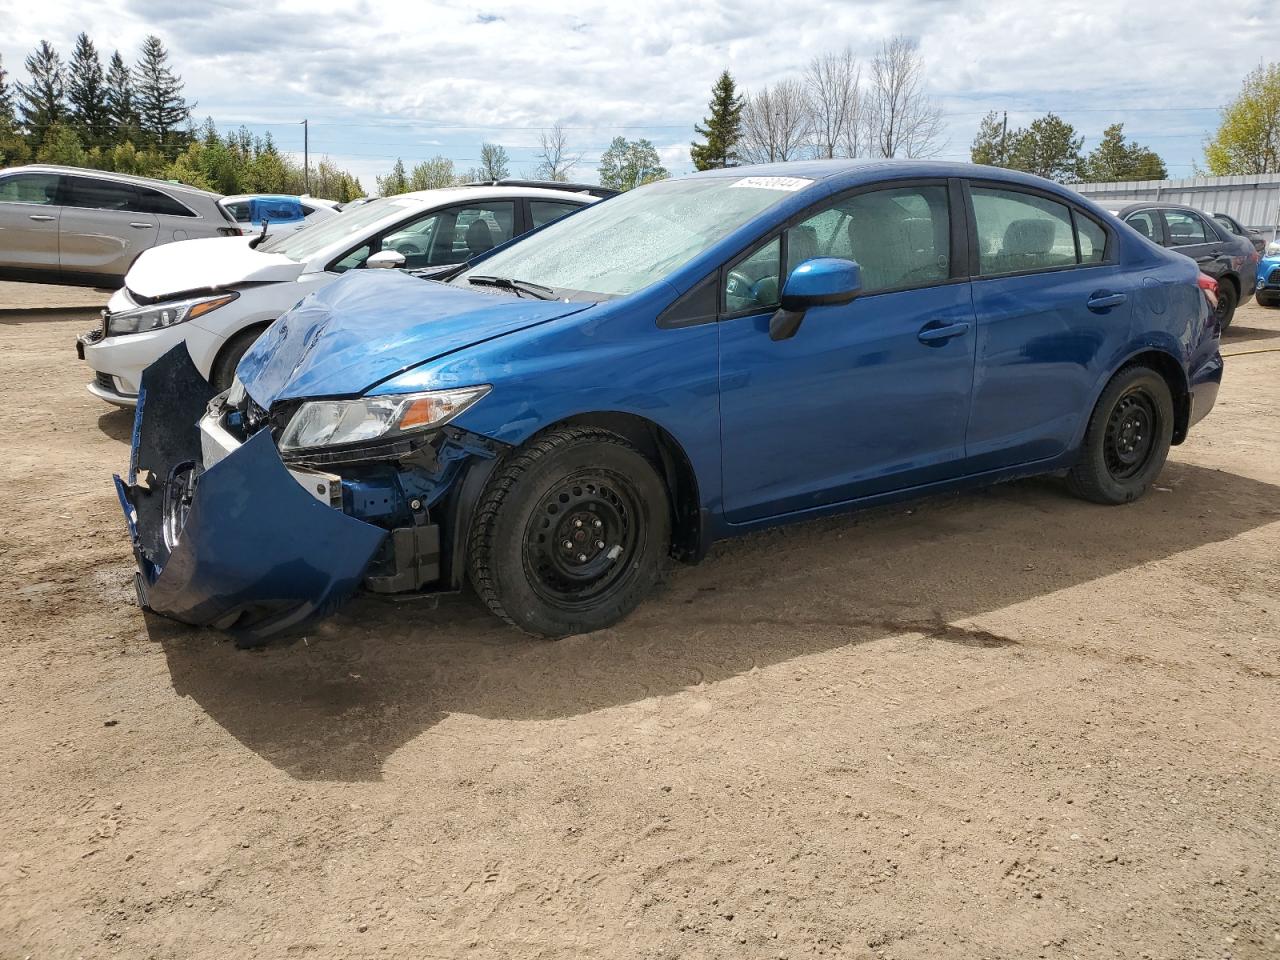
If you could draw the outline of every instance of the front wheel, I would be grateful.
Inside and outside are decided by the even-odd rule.
[[[263,328],[254,328],[242,331],[231,338],[221,351],[211,369],[210,383],[216,394],[229,389],[233,382],[239,362],[263,332]]]
[[[1280,294],[1273,295],[1257,292],[1255,299],[1259,306],[1266,308],[1280,308]]]
[[[1218,302],[1214,312],[1219,325],[1220,331],[1224,331],[1231,325],[1238,303],[1238,297],[1230,281],[1219,281],[1218,290]]]
[[[1147,367],[1131,366],[1120,370],[1103,392],[1090,419],[1079,463],[1068,473],[1068,483],[1077,495],[1098,503],[1113,505],[1131,502],[1144,494],[1164,466],[1171,444],[1174,419],[1173,403],[1168,386],[1159,374]]]
[[[605,629],[626,616],[657,583],[670,550],[671,524],[667,490],[651,462],[619,435],[595,428],[564,428],[539,437],[498,466],[478,505],[469,544],[469,575],[474,589],[494,613],[526,632],[551,638]]]

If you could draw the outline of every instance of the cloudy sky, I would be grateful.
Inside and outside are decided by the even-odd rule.
[[[1156,148],[1175,176],[1190,176],[1221,105],[1233,96],[1245,71],[1278,54],[1275,1],[1245,0],[1211,7],[1182,0],[1123,3],[1005,0],[894,0],[887,2],[668,0],[549,2],[545,0],[401,3],[313,0],[0,0],[0,56],[7,71],[25,80],[22,59],[42,37],[68,56],[79,30],[87,31],[106,57],[118,47],[131,63],[145,34],[156,33],[167,43],[199,118],[271,132],[282,149],[301,151],[303,116],[310,119],[311,149],[358,173],[368,190],[399,155],[409,164],[442,153],[463,170],[475,163],[482,140],[506,145],[515,175],[533,170],[539,129],[560,121],[582,161],[573,175],[593,181],[599,155],[614,135],[652,139],[672,173],[687,172],[692,126],[704,116],[711,83],[725,66],[746,89],[797,74],[811,55],[848,46],[867,60],[885,37],[901,32],[917,38],[946,127],[945,158],[965,159],[978,121],[987,110],[1008,110],[1011,128],[1051,109],[1070,120],[1093,144],[1107,124],[1122,120],[1129,135]]]

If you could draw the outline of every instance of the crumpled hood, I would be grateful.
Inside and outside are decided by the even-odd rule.
[[[198,239],[166,244],[144,251],[129,270],[124,283],[131,293],[149,299],[187,292],[221,288],[249,282],[292,281],[302,273],[303,265],[280,254],[270,254],[249,248],[249,237],[219,237]]]
[[[254,401],[266,409],[278,400],[320,397],[356,396],[400,372],[476,343],[579,312],[590,307],[591,303],[538,300],[487,294],[421,279],[391,269],[353,271],[311,296],[277,320],[242,359],[237,374]]]

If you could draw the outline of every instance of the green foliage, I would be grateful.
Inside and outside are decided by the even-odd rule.
[[[116,142],[140,139],[140,134],[132,76],[118,50],[113,52],[105,80],[105,103],[108,115],[108,122]]]
[[[17,84],[19,99],[18,103],[21,125],[34,145],[42,144],[50,126],[60,121],[65,116],[64,83],[61,59],[56,51],[48,41],[42,40],[37,48],[25,59],[25,65],[30,77],[29,84]]]
[[[480,154],[481,167],[477,171],[479,175],[471,179],[482,180],[500,180],[509,176],[509,158],[506,149],[500,145],[485,142],[481,147]]]
[[[1219,129],[1205,147],[1205,157],[1210,173],[1218,176],[1280,172],[1280,61],[1254,69],[1245,77],[1239,96],[1223,110]]]
[[[1035,120],[1027,127],[1010,136],[1009,167],[1061,182],[1079,182],[1081,151],[1084,137],[1076,135],[1074,127],[1052,112]]]
[[[660,163],[660,158],[654,145],[647,139],[629,141],[619,136],[614,138],[607,150],[602,154],[599,169],[601,185],[619,190],[628,190],[643,184],[668,178],[669,173]]]
[[[695,125],[695,133],[704,139],[704,143],[692,143],[690,153],[696,169],[703,170],[727,167],[736,164],[735,148],[741,137],[744,98],[737,94],[735,82],[729,72],[724,70],[714,85],[709,103],[709,115],[704,120],[702,125]]]
[[[186,144],[184,128],[189,124],[192,106],[187,103],[182,94],[183,82],[169,67],[168,54],[158,36],[148,35],[145,39],[141,55],[134,69],[134,84],[138,121],[145,141],[164,147]]]
[[[1007,120],[995,111],[990,111],[981,121],[971,148],[971,160],[975,163],[1001,167],[1009,167],[1010,155],[1007,132]]]
[[[455,174],[452,160],[439,155],[415,165],[408,179],[407,191],[415,191],[451,187],[458,184],[459,179]]]
[[[56,122],[48,127],[43,141],[36,153],[36,162],[74,166],[88,166],[89,155],[83,147],[75,131],[68,123]]]
[[[88,36],[83,32],[78,35],[75,49],[68,68],[66,93],[72,121],[81,141],[92,146],[100,146],[109,142],[110,130],[110,117],[107,105],[107,89],[103,68],[95,46]]]
[[[402,159],[397,158],[391,172],[385,177],[377,177],[377,184],[378,194],[383,197],[392,196],[408,192],[409,188],[409,182],[405,167]]]
[[[1161,180],[1167,178],[1168,172],[1163,160],[1150,148],[1127,141],[1123,133],[1123,124],[1117,123],[1107,127],[1098,146],[1085,157],[1081,166],[1081,178],[1087,182],[1108,182],[1142,180]]]

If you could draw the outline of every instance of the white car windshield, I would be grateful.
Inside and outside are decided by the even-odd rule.
[[[790,193],[809,185],[812,181],[795,178],[761,177],[717,177],[667,181],[651,184],[588,207],[491,256],[458,276],[453,282],[465,286],[471,277],[498,277],[549,287],[559,296],[576,294],[603,299],[628,295],[669,274]]]
[[[331,245],[347,240],[356,243],[373,227],[399,209],[405,214],[423,208],[416,201],[392,198],[367,202],[353,209],[305,226],[291,233],[283,233],[269,239],[257,248],[261,252],[281,254],[297,262],[304,262]]]

